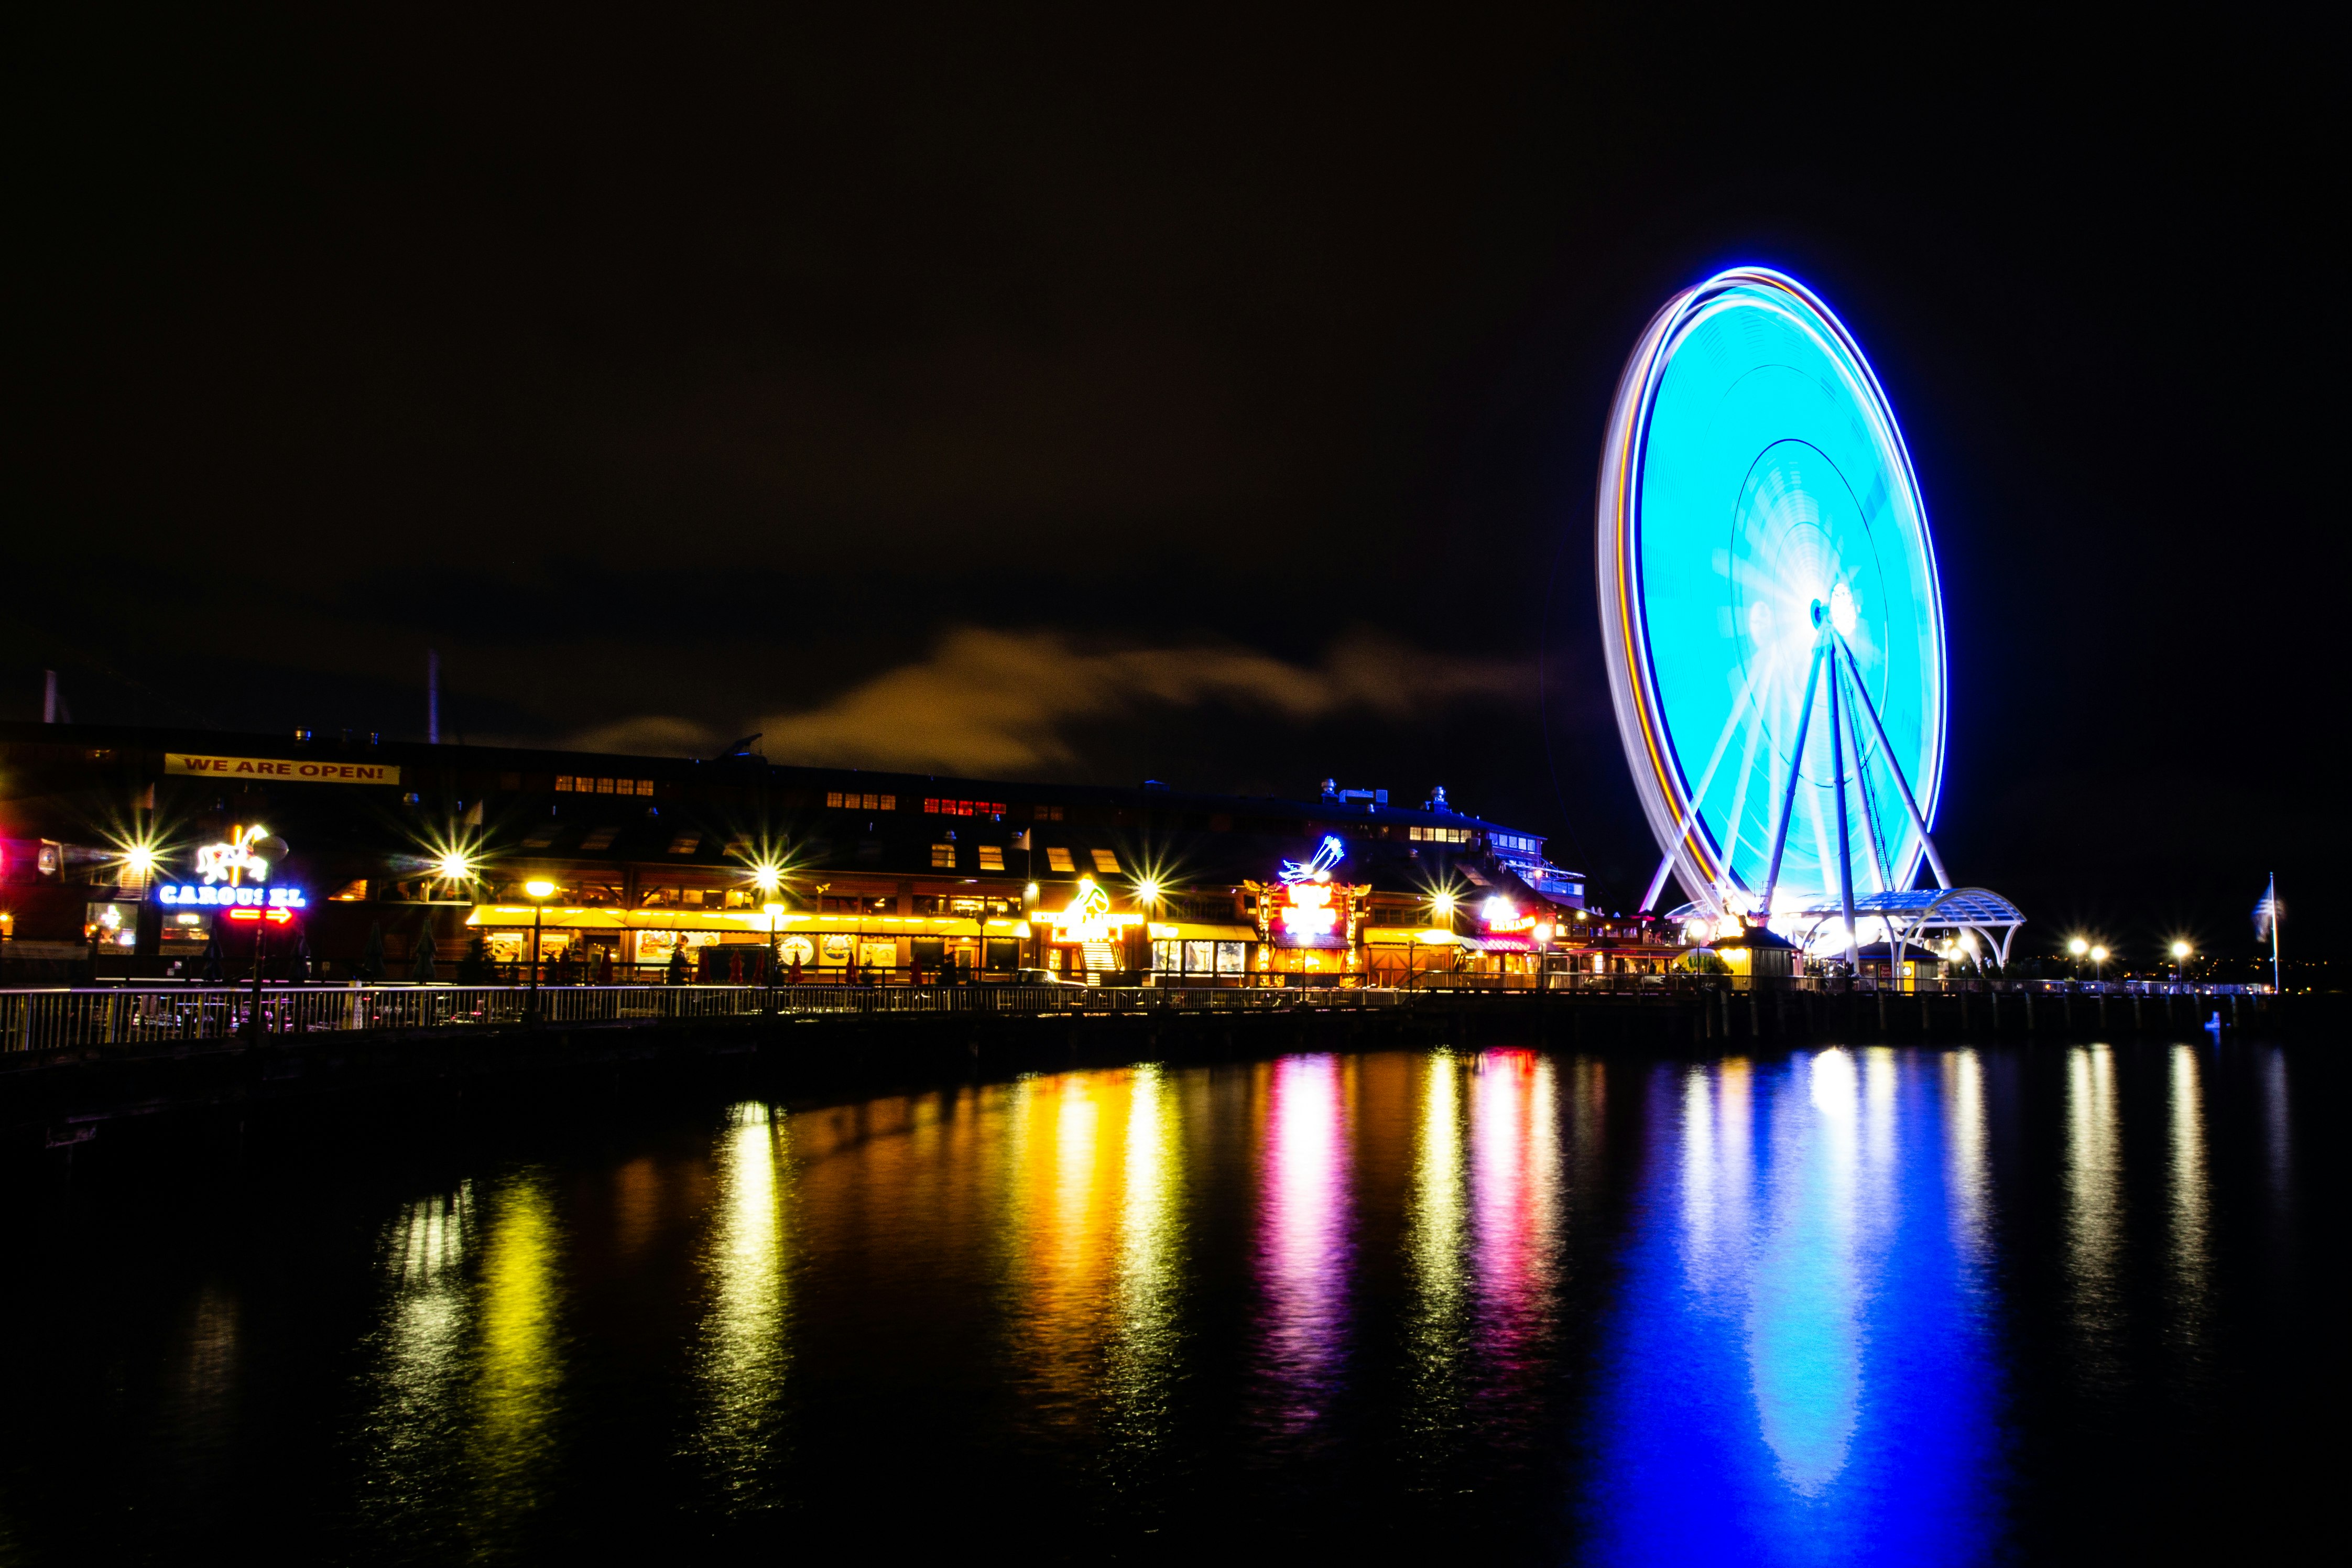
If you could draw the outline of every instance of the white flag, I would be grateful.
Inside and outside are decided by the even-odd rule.
[[[2264,893],[2252,910],[2252,917],[2258,940],[2269,938],[2277,921],[2283,918],[2284,909],[2276,895],[2274,873],[2272,875]]]

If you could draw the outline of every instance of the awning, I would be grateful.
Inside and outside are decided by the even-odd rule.
[[[1183,940],[1255,942],[1260,940],[1255,927],[1236,924],[1213,924],[1184,922],[1151,922],[1149,930],[1154,940]]]
[[[755,910],[699,910],[662,908],[631,910],[614,908],[549,908],[540,922],[544,929],[559,931],[661,931],[719,932],[765,938],[771,931],[769,916]],[[869,937],[976,937],[982,934],[982,921],[969,918],[789,913],[780,917],[774,928],[778,934],[842,932]],[[477,906],[466,921],[468,927],[525,929],[534,924],[532,906]],[[992,920],[986,922],[989,934],[1017,935],[1026,928],[1018,921]]]
[[[1368,944],[1451,946],[1458,940],[1452,931],[1410,927],[1367,927],[1362,933]]]
[[[1509,934],[1482,938],[1463,937],[1460,941],[1462,947],[1476,952],[1502,953],[1533,953],[1542,951],[1532,939]]]

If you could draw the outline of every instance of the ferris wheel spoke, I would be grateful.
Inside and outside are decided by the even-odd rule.
[[[1771,664],[1772,653],[1768,648],[1745,677],[1713,748],[1696,787],[1690,793],[1665,851],[1665,862],[1653,880],[1642,908],[1651,910],[1663,889],[1664,872],[1696,827],[1700,824],[1701,807],[1740,722],[1751,717],[1754,692]],[[1727,875],[1728,849],[1720,849],[1718,858],[1723,861]],[[1692,855],[1695,870],[1698,857]],[[1715,879],[1701,879],[1712,884]]]
[[[1879,749],[1894,778],[1899,795],[1922,845],[1923,850],[1939,886],[1948,889],[1952,886],[1916,801],[1874,707],[1860,689],[1859,675],[1852,648],[1841,637],[1837,640],[1850,668],[1856,668],[1856,697],[1879,742]]]
[[[1817,642],[1813,652],[1780,807],[1773,835],[1767,874],[1761,894],[1761,910],[1769,920],[1773,894],[1778,882],[1790,819],[1802,767],[1806,743],[1825,650]]]

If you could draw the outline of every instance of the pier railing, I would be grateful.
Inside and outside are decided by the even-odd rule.
[[[1759,992],[1918,995],[1942,994],[2114,996],[2257,994],[2268,988],[2165,984],[1958,980],[1885,982],[1868,977],[1779,980],[1676,973],[1668,974],[1420,975],[1408,986],[1114,986],[980,984],[947,986],[569,985],[540,987],[420,984],[112,986],[0,991],[0,1056],[116,1048],[169,1049],[238,1039],[286,1041],[320,1034],[509,1028],[537,1023],[549,1027],[684,1025],[738,1019],[876,1014],[1087,1015],[1408,1008],[1464,994],[1666,1001]]]

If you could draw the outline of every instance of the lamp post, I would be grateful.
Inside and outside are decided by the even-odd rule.
[[[2107,950],[2103,946],[2095,945],[2089,950],[2095,970],[2095,984],[2103,984],[2102,976],[2104,961],[2108,955]]]
[[[762,906],[771,921],[770,940],[766,967],[766,985],[765,1012],[772,1016],[775,1011],[775,991],[779,950],[777,938],[779,921],[785,906],[780,901],[771,901]]]
[[[2075,962],[2074,965],[2076,977],[2078,980],[2080,962],[2090,952],[2090,945],[2085,939],[2078,936],[2070,940],[2067,944],[2067,951]]]
[[[2175,941],[2171,945],[2171,952],[2176,963],[2175,985],[2185,984],[2185,963],[2192,952],[2191,944],[2185,941]]]
[[[534,911],[530,953],[530,974],[527,1022],[535,1026],[540,1020],[540,972],[541,935],[545,900],[556,891],[555,884],[542,879],[534,879],[525,883],[525,891],[533,902]]]

